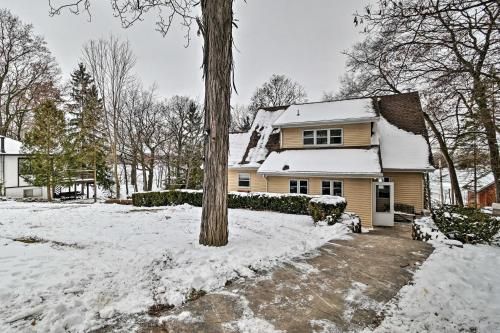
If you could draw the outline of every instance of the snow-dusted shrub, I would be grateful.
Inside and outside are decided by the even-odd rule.
[[[474,244],[479,243],[491,243],[500,230],[500,220],[487,214],[481,212],[480,210],[472,208],[462,208],[450,206],[445,206],[441,208],[433,211],[433,219],[438,229],[447,237],[465,243],[470,243]]]
[[[346,200],[342,197],[334,196],[321,196],[311,199],[309,202],[309,210],[310,214],[315,222],[322,221],[327,221],[328,225],[333,225],[338,221],[345,209],[347,204]]]
[[[291,214],[300,214],[305,215],[309,214],[308,207],[309,202],[313,196],[293,194],[255,193],[248,193],[232,192],[228,194],[228,204],[229,208],[235,208],[257,210],[265,210]],[[179,205],[187,203],[191,205],[201,207],[203,195],[202,191],[188,190],[173,190],[171,191],[134,193],[132,197],[134,206],[144,206],[148,207],[159,206]]]
[[[228,204],[229,208],[239,208],[255,210],[265,210],[291,214],[307,215],[309,213],[308,208],[309,201],[313,198],[312,196],[296,194],[254,193],[231,192],[228,196]]]

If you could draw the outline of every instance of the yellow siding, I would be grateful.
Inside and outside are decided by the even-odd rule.
[[[313,195],[317,195],[321,194],[321,180],[326,179],[334,179],[343,181],[343,194],[348,203],[346,210],[358,214],[362,221],[362,225],[368,228],[372,228],[372,183],[371,179],[362,179],[346,178],[342,179],[336,178],[321,178],[317,177],[305,178],[292,177],[295,179],[307,179],[309,182],[309,194]],[[277,193],[289,193],[289,180],[293,179],[289,177],[272,176],[268,178],[268,192]]]
[[[358,124],[353,124],[335,125],[324,127],[324,129],[335,128],[343,128],[344,142],[344,146],[366,146],[371,144],[371,123],[362,123]],[[304,148],[303,141],[303,135],[302,133],[304,129],[323,129],[319,127],[315,128],[282,128],[282,148]]]
[[[238,170],[230,169],[228,173],[228,185],[229,191],[241,191],[262,192],[266,192],[266,181],[264,177],[256,173],[256,170]],[[239,173],[246,173],[250,174],[250,188],[238,188],[238,177]]]
[[[400,203],[414,206],[417,213],[419,213],[423,210],[424,206],[424,178],[422,173],[389,172],[391,173],[384,173],[384,177],[390,177],[394,184],[394,189],[395,203]]]

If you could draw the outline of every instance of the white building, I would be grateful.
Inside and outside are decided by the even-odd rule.
[[[42,198],[46,198],[46,192],[43,187],[32,186],[22,178],[22,168],[23,162],[27,160],[27,156],[21,153],[22,142],[20,142],[6,137],[0,136],[0,196],[3,196],[15,198],[26,198],[31,197]]]

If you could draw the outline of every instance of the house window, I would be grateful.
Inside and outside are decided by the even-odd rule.
[[[308,181],[306,180],[299,180],[292,179],[289,183],[289,189],[290,193],[307,194],[308,192]]]
[[[306,130],[303,131],[303,145],[343,145],[343,128],[335,128],[333,129],[328,129]]]
[[[32,169],[31,160],[27,158],[18,158],[18,175],[19,177],[24,176],[28,176],[32,175]]]
[[[313,130],[303,131],[303,144],[306,145],[313,145],[314,143],[314,132]]]
[[[343,130],[341,129],[330,129],[330,141],[329,141],[331,145],[339,145],[343,143]]]
[[[321,187],[321,191],[322,195],[326,195],[343,196],[343,183],[342,181],[334,180],[323,180],[321,183],[322,189]]]
[[[383,182],[392,182],[392,178],[390,177],[383,177]]]
[[[316,133],[316,144],[319,145],[323,145],[328,143],[328,130],[317,130]]]
[[[238,186],[241,187],[250,187],[250,174],[246,173],[239,173],[238,180]]]

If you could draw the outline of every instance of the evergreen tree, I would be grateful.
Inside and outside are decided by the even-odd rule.
[[[74,170],[93,170],[96,180],[95,189],[97,184],[107,189],[111,188],[112,182],[109,171],[106,164],[106,151],[104,143],[103,134],[104,129],[102,124],[103,114],[103,106],[96,87],[92,78],[82,63],[80,63],[78,68],[71,75],[71,97],[72,101],[68,105],[69,113],[70,117],[68,129],[68,133],[69,151],[71,163],[70,168]]]
[[[55,186],[64,183],[67,179],[65,173],[67,160],[64,153],[65,133],[65,115],[63,110],[59,110],[53,100],[47,100],[37,107],[34,112],[33,125],[31,129],[26,135],[23,148],[24,152],[30,155],[31,169],[30,176],[26,179],[34,185],[47,187],[47,199],[51,201]]]

